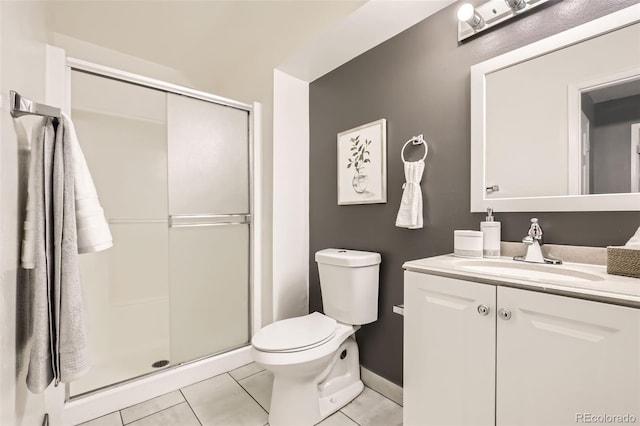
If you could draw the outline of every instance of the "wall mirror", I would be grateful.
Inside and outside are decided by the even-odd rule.
[[[491,59],[471,67],[471,212],[478,212],[490,207],[497,211],[589,211],[640,210],[640,8],[635,5]]]

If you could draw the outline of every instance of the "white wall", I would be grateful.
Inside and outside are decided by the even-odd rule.
[[[309,203],[309,106],[308,83],[276,69],[273,74],[274,88],[273,111],[274,120],[273,129],[273,276],[273,320],[278,320],[308,313]]]
[[[26,289],[23,273],[18,267],[20,239],[26,190],[26,179],[28,155],[28,143],[33,125],[40,121],[34,117],[24,117],[14,121],[9,115],[8,92],[13,89],[33,100],[45,101],[45,68],[46,12],[44,2],[14,2],[0,1],[0,94],[2,98],[0,114],[0,323],[0,425],[36,425],[42,422],[45,400],[44,395],[34,395],[27,390],[25,380],[28,363],[29,345]]]

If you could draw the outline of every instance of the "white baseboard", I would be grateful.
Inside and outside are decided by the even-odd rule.
[[[400,405],[401,407],[403,404],[403,388],[396,384],[361,366],[361,379],[365,385]]]

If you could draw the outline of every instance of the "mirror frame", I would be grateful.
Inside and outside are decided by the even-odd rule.
[[[471,212],[482,212],[491,207],[497,212],[583,211],[640,211],[640,193],[606,194],[552,196],[505,198],[486,198],[485,163],[486,123],[486,75],[508,67],[633,24],[640,22],[640,7],[634,5],[517,49],[472,66],[471,73]],[[571,127],[568,128],[567,141],[573,138]],[[577,120],[568,116],[570,125]]]

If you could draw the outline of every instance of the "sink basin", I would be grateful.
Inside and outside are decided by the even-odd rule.
[[[469,260],[458,261],[456,265],[463,270],[488,275],[496,275],[502,277],[506,277],[540,282],[561,283],[581,283],[605,280],[602,276],[555,265],[536,264],[513,261]]]

